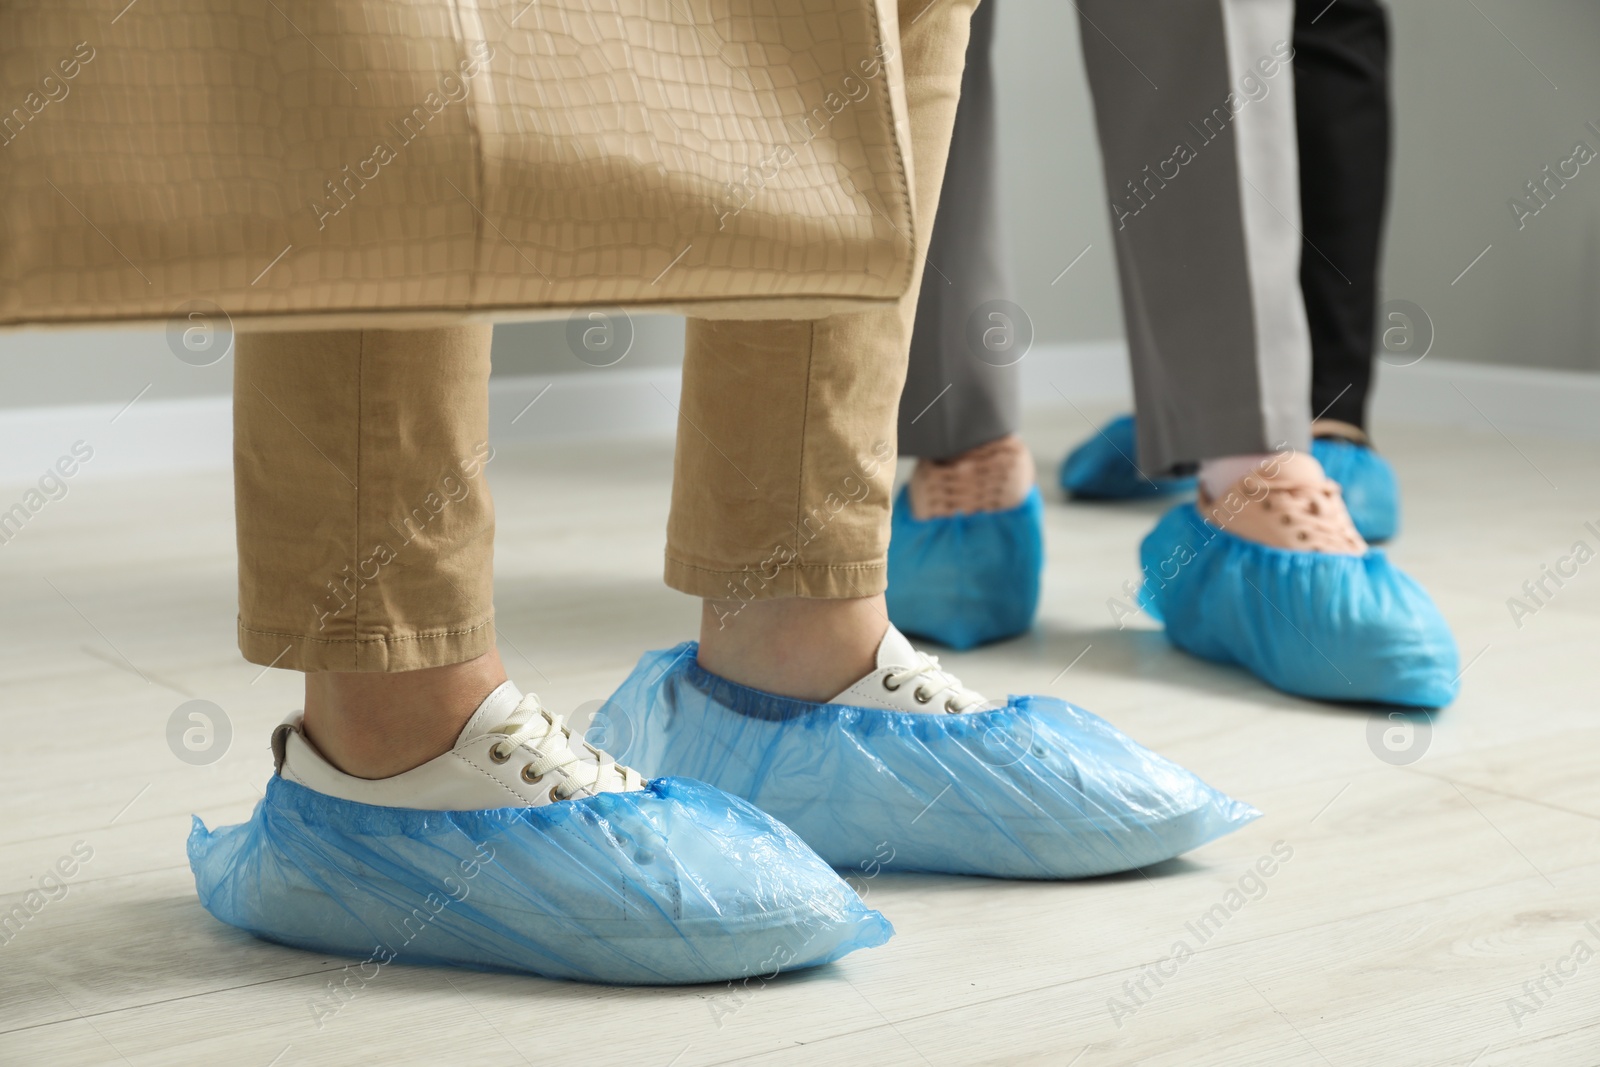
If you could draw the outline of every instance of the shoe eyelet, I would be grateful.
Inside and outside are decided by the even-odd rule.
[[[536,784],[543,779],[543,774],[533,775],[529,773],[533,766],[531,763],[524,766],[521,772],[521,776],[524,782],[531,784]]]
[[[953,714],[959,713],[959,709],[954,706],[953,699],[948,698],[944,703],[944,709],[946,713]]]
[[[496,743],[490,747],[488,754],[492,762],[496,764],[503,764],[509,760],[511,756],[510,752],[502,753],[500,744]]]
[[[882,680],[883,687],[892,693],[902,687],[898,684],[891,684],[890,676],[886,674]]]
[[[932,699],[933,693],[925,693],[923,689],[919,687],[913,692],[913,696],[916,701],[921,704],[926,704]]]
[[[551,803],[556,803],[571,798],[562,797],[558,795],[558,790],[559,786],[552,786],[548,794],[548,797]]]

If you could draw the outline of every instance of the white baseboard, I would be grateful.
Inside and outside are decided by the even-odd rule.
[[[95,452],[75,478],[106,478],[227,468],[231,461],[231,415],[228,397],[159,400],[143,396],[132,403],[0,409],[0,484],[31,483],[82,440]],[[1431,361],[1407,367],[1380,366],[1373,413],[1378,421],[1465,427],[1511,434],[1592,440],[1600,437],[1600,374]],[[497,443],[666,437],[674,433],[681,374],[674,368],[617,368],[559,375],[497,378],[491,382],[491,434]],[[1038,346],[1021,365],[1025,406],[1032,409],[1079,403],[1131,405],[1131,390],[1124,347],[1120,341]]]
[[[0,408],[0,485],[34,482],[80,440],[93,450],[93,456],[73,478],[79,480],[225,469],[231,465],[232,447],[231,397],[219,396],[156,400],[143,395],[132,403]],[[676,368],[618,368],[545,376],[514,376],[490,381],[491,438],[497,443],[669,437],[675,430],[681,374]]]
[[[1567,371],[1459,362],[1426,360],[1413,366],[1397,367],[1379,363],[1374,391],[1372,413],[1375,421],[1459,427],[1481,431],[1561,439],[1600,440],[1600,373]]]
[[[92,450],[92,456],[72,478],[77,481],[223,468],[231,464],[231,397],[222,396],[158,400],[143,395],[131,404],[98,404],[0,409],[0,485],[34,482],[62,457],[70,455],[75,443]]]
[[[671,436],[676,431],[682,375],[676,367],[656,368],[612,368],[544,376],[512,376],[490,380],[490,423],[492,440],[498,444],[525,442],[630,439]]]
[[[1412,366],[1378,365],[1372,404],[1373,421],[1451,427],[1528,436],[1586,440],[1600,439],[1600,374],[1426,359]],[[1043,346],[1030,353],[1023,365],[1024,406],[1031,409],[1064,405],[1063,393],[1075,403],[1088,401],[1132,406],[1132,392],[1125,345],[1119,341]]]

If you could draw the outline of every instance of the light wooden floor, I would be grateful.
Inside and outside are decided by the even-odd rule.
[[[1380,428],[1407,490],[1406,530],[1392,553],[1436,594],[1469,664],[1460,701],[1435,719],[1427,755],[1408,767],[1380,762],[1366,740],[1370,711],[1300,702],[1173,651],[1147,622],[1118,632],[1104,604],[1135,571],[1134,546],[1160,508],[1050,505],[1047,591],[1038,629],[1024,639],[947,661],[988,692],[1047,691],[1081,703],[1267,813],[1253,826],[1159,869],[1069,885],[880,875],[865,890],[899,929],[890,945],[760,987],[621,990],[395,965],[319,1029],[310,1005],[343,962],[254,942],[215,922],[198,907],[183,850],[191,811],[216,824],[245,817],[269,771],[267,731],[296,702],[298,676],[243,664],[233,649],[233,539],[229,480],[219,475],[75,486],[0,552],[0,674],[6,742],[0,746],[0,915],[79,842],[93,857],[0,951],[0,1063],[7,1064],[605,1064],[1051,1064],[1055,1065],[1600,1065],[1600,561],[1592,562],[1518,629],[1505,602],[1580,538],[1600,549],[1600,469],[1595,445],[1503,438],[1486,425],[1480,434]],[[697,607],[658,582],[670,450],[662,442],[500,453],[490,471],[501,509],[498,598],[505,656],[521,681],[564,712],[608,694],[639,653],[690,635]],[[167,747],[166,721],[191,697],[219,703],[234,730],[226,756],[206,767],[181,763]],[[1278,841],[1294,855],[1181,967],[1161,961]],[[1029,431],[1046,469],[1088,428],[1069,410]],[[1123,988],[1155,963],[1163,977],[1135,1011]]]

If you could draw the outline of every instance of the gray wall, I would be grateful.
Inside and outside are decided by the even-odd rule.
[[[1396,121],[1393,193],[1382,293],[1420,306],[1434,323],[1433,358],[1600,371],[1600,159],[1588,165],[1521,229],[1507,202],[1545,167],[1569,158],[1578,140],[1600,153],[1600,135],[1584,124],[1600,124],[1600,3],[1580,0],[1392,0]],[[1075,12],[1050,0],[1000,0],[997,61],[1001,76],[1002,152],[1007,162],[1005,212],[1019,298],[1044,342],[1121,337],[1099,165],[1077,47]],[[1049,282],[1089,243],[1092,251],[1059,283]],[[1453,280],[1487,247],[1489,251],[1464,277]]]
[[[1600,5],[1588,0],[1395,0],[1397,115],[1395,186],[1384,291],[1423,308],[1435,325],[1434,358],[1600,370],[1600,159],[1588,166],[1520,231],[1507,202],[1545,167],[1568,158],[1578,139],[1600,152],[1600,135],[1584,127],[1600,120]],[[998,47],[1006,224],[1019,303],[1031,313],[1040,344],[1112,339],[1121,335],[1109,232],[1073,10],[1052,0],[988,0],[1001,3]],[[0,406],[125,400],[152,383],[151,395],[168,397],[223,392],[229,387],[229,363],[199,370],[176,362],[159,333],[32,333],[0,336]],[[589,369],[568,347],[564,323],[501,327],[496,336],[496,373],[559,373]],[[681,323],[663,317],[639,317],[626,366],[667,365],[681,357]],[[1460,281],[1451,282],[1487,246],[1488,252]],[[1053,279],[1087,247],[1089,251],[1064,277]]]
[[[1567,159],[1578,140],[1600,153],[1600,134],[1585,127],[1591,119],[1600,127],[1600,67],[1594,60],[1600,41],[1600,7],[1591,0],[1473,0],[1400,0],[1395,4],[1397,97],[1396,180],[1387,258],[1386,293],[1423,306],[1437,326],[1437,355],[1454,360],[1600,370],[1600,158],[1588,166],[1521,230],[1508,204],[1543,168]],[[1489,252],[1459,281],[1451,282],[1487,247]]]

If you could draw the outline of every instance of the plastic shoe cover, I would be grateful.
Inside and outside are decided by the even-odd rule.
[[[618,984],[674,984],[726,980],[821,964],[887,941],[893,929],[788,829],[744,802],[699,782],[663,778],[638,791],[605,793],[541,807],[449,812],[379,807],[329,797],[275,776],[249,822],[208,832],[197,817],[187,845],[200,900],[216,918],[262,938],[303,949],[384,961],[440,964]]]
[[[1011,509],[918,520],[912,513],[908,490],[902,490],[894,505],[888,563],[887,609],[892,623],[902,631],[925,637],[955,649],[965,649],[1022,634],[1031,626],[1038,607],[1043,562],[1043,499],[1035,486],[1021,504]]]
[[[732,683],[699,667],[695,642],[646,655],[603,710],[609,724],[629,723],[626,759],[640,769],[667,768],[717,783],[780,818],[837,868],[914,870],[1020,878],[1077,878],[1146,867],[1199,846],[1260,816],[1253,807],[1223,795],[1180,766],[1140,746],[1103,720],[1077,707],[1047,697],[1013,697],[1004,708],[958,714],[898,712],[787,699]]]
[[[1397,534],[1400,523],[1399,487],[1395,473],[1389,462],[1372,448],[1351,441],[1334,438],[1318,438],[1313,441],[1311,451],[1329,477],[1341,486],[1343,499],[1358,532],[1370,543],[1388,541]]]
[[[1113,419],[1070,453],[1061,465],[1059,476],[1062,489],[1073,498],[1108,500],[1144,498],[1187,491],[1194,488],[1196,481],[1194,477],[1146,477],[1136,465],[1136,427],[1134,415],[1122,415]]]
[[[1143,607],[1166,626],[1167,637],[1178,647],[1205,659],[1242,666],[1280,690],[1311,698],[1432,708],[1447,705],[1457,693],[1458,651],[1449,628],[1428,594],[1375,548],[1357,556],[1288,551],[1243,540],[1204,521],[1193,504],[1181,504],[1166,514],[1141,544]]]

